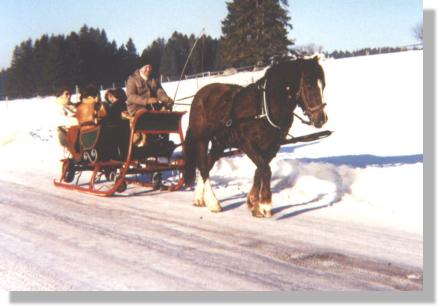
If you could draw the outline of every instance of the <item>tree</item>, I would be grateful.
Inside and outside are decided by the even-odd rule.
[[[218,40],[214,39],[208,35],[204,35],[200,37],[190,59],[191,74],[200,73],[206,71],[211,71],[216,70],[216,56],[218,52]],[[197,38],[193,34],[190,37],[190,45],[193,46]]]
[[[288,1],[284,0],[234,0],[231,2],[227,3],[228,15],[222,22],[222,30],[223,36],[221,42],[221,50],[223,61],[229,65],[249,65],[254,64],[260,61],[265,61],[274,56],[281,56],[287,54],[289,46],[294,43],[287,38],[288,29],[292,29],[292,25],[289,23],[290,19],[287,14]]]
[[[311,55],[323,53],[323,47],[320,45],[314,43],[310,43],[299,47],[295,49],[304,55]]]
[[[14,49],[12,61],[11,66],[8,72],[8,76],[6,84],[6,91],[8,96],[15,97],[31,97],[34,92],[34,80],[32,72],[33,54],[33,44],[31,39],[27,39],[29,40],[23,42],[18,46]]]
[[[132,39],[130,38],[129,38],[125,46],[124,50],[122,49],[120,54],[122,55],[122,69],[124,77],[127,78],[134,70],[138,68],[139,64],[139,57],[137,53],[137,51]]]
[[[423,43],[423,23],[421,22],[419,23],[413,27],[412,31],[413,31],[414,38],[418,41],[422,43]]]
[[[4,98],[6,95],[6,86],[7,74],[7,70],[3,69],[0,72],[0,100],[4,99]]]
[[[166,76],[174,78],[178,77],[181,73],[192,46],[187,36],[182,34],[175,31],[172,35],[167,42],[163,52],[160,65],[161,67],[161,73]],[[192,68],[188,67],[185,74],[188,74],[192,73]]]

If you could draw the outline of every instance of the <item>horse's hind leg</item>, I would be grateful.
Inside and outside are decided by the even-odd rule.
[[[225,149],[223,145],[222,145],[217,142],[213,141],[212,144],[210,151],[208,155],[208,172],[210,172],[214,165],[221,157]]]
[[[197,176],[197,183],[195,191],[195,195],[194,206],[207,206],[211,212],[220,212],[222,209],[212,189],[209,179],[209,166],[207,154],[208,145],[208,141],[199,141],[197,145],[198,167],[201,177]]]

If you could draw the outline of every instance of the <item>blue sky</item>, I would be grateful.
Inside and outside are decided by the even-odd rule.
[[[73,31],[77,32],[84,23],[89,26],[106,30],[108,38],[116,41],[118,45],[125,43],[131,36],[139,53],[158,37],[168,39],[174,30],[186,34],[197,34],[204,28],[210,36],[217,38],[221,35],[221,21],[227,16],[226,1],[220,0],[123,0],[41,0],[37,1],[25,0],[0,0],[0,25],[1,33],[0,46],[0,68],[9,67],[14,47],[29,38],[34,40],[44,34],[67,34]],[[404,45],[415,43],[412,31],[413,26],[422,21],[422,0],[289,0],[289,14],[293,28],[288,35],[295,40],[297,45],[313,43],[323,46],[324,50],[331,51],[336,49],[351,50],[367,47]]]

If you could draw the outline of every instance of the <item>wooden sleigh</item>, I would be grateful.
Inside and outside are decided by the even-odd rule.
[[[129,120],[124,120],[117,126],[95,126],[80,132],[77,147],[78,154],[61,160],[62,164],[62,172],[59,180],[54,180],[55,186],[67,189],[103,196],[110,196],[116,193],[123,193],[129,184],[135,184],[153,189],[170,190],[179,190],[183,185],[182,172],[184,168],[185,148],[181,124],[181,120],[185,112],[171,112],[142,110]],[[171,170],[176,177],[176,181],[166,184],[162,180],[162,174]],[[140,134],[146,136],[146,145],[138,146],[136,140]],[[170,134],[175,134],[180,143],[176,144],[169,140]],[[174,154],[175,148],[181,145],[181,151],[180,155]],[[62,145],[65,140],[60,139]]]

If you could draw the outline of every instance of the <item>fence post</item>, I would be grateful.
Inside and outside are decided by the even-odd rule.
[[[80,92],[79,87],[77,84],[75,87],[76,98],[76,102],[79,102],[80,96]]]

